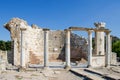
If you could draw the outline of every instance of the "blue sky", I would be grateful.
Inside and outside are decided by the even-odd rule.
[[[120,0],[0,0],[0,40],[10,40],[10,34],[3,26],[4,24],[14,17],[18,17],[23,19],[27,21],[29,25],[34,24],[35,24],[41,27],[46,27],[55,30],[62,30],[67,28],[71,26],[90,27],[94,27],[93,23],[96,22],[104,22],[106,23],[106,27],[113,31],[110,33],[115,36],[120,37]]]

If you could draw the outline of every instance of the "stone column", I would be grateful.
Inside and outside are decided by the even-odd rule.
[[[91,67],[92,63],[92,31],[90,29],[88,32],[88,67]]]
[[[99,31],[95,31],[95,54],[98,55],[105,55],[105,51],[104,46],[105,46],[104,37],[104,32]],[[97,22],[99,23],[95,23],[93,24],[97,27],[95,28],[98,29],[98,30],[102,28],[103,30],[105,27],[105,23],[103,22]]]
[[[106,56],[105,61],[106,59],[105,64],[106,62],[105,66],[108,67],[110,66],[110,62],[111,52],[111,43],[110,36],[110,32],[106,32]]]
[[[17,61],[18,58],[17,53],[17,38],[14,38],[13,45],[14,43],[14,51],[13,49],[14,53],[13,51],[14,55],[14,65],[19,65],[17,63],[18,59]]]
[[[49,33],[48,35],[49,31],[48,33],[49,29],[43,29],[44,33],[44,68],[48,68],[49,66],[49,51],[48,53],[49,49],[49,43],[48,45],[49,42],[49,38],[48,40],[49,35],[48,37]]]
[[[65,46],[65,54],[66,64],[65,68],[68,69],[71,67],[70,62],[70,30],[65,30],[66,32],[66,39],[65,43],[66,41]]]
[[[25,47],[25,42],[24,37],[25,39],[24,35],[24,31],[25,33],[26,28],[21,28],[21,51],[20,64],[22,68],[23,68],[27,67],[25,65],[25,48],[24,45]]]

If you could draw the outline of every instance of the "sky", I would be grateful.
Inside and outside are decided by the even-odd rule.
[[[3,25],[13,18],[16,17],[23,19],[27,21],[29,25],[34,24],[35,24],[43,28],[48,28],[52,30],[62,30],[66,29],[71,26],[86,27],[90,28],[94,28],[94,22],[105,22],[106,24],[106,28],[110,29],[112,31],[111,34],[120,38],[120,0],[0,0],[0,40],[11,40],[9,31],[4,28]]]

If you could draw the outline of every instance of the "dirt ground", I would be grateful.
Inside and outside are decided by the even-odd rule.
[[[41,69],[37,71],[31,71],[19,72],[14,70],[10,70],[2,71],[0,73],[0,80],[83,80],[83,78],[72,73],[71,72],[64,69]],[[109,68],[104,68],[106,67],[102,68],[93,68],[96,70],[100,72],[103,72],[105,74],[113,74],[119,76],[120,76],[120,66],[112,66]]]
[[[68,71],[61,69],[59,70],[48,70],[34,71],[20,72],[11,70],[10,72],[10,70],[4,71],[3,70],[0,74],[0,80],[82,80],[82,78],[79,78],[81,77],[75,75]]]

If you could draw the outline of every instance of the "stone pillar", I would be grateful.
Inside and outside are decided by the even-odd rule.
[[[111,52],[111,43],[110,36],[110,32],[106,32],[106,59],[105,57],[106,61],[104,62],[106,62],[105,66],[108,67],[110,66],[110,62]]]
[[[104,40],[105,42],[104,37],[104,32],[96,31],[95,32],[95,54],[98,55],[105,55],[105,49],[104,48],[105,44]],[[105,23],[101,22],[99,23],[95,23],[93,24],[97,27],[95,28],[98,29],[98,30],[102,28],[104,29],[105,25]]]
[[[70,30],[64,30],[66,31],[66,35],[65,48],[65,54],[66,64],[65,68],[68,69],[71,67],[70,62]]]
[[[92,63],[92,31],[90,29],[88,32],[88,67],[91,67]]]
[[[49,66],[49,51],[48,53],[49,49],[49,43],[48,45],[49,41],[49,37],[48,39],[49,35],[48,37],[49,33],[48,35],[49,31],[48,33],[49,29],[43,29],[44,33],[44,68],[48,68]]]
[[[23,68],[27,67],[25,65],[25,42],[24,37],[25,39],[24,35],[24,31],[25,33],[26,28],[21,28],[21,51],[20,64],[22,68]]]
[[[13,49],[14,53],[13,51],[14,55],[13,57],[14,59],[14,65],[18,65],[18,64],[17,60],[18,62],[17,58],[18,60],[17,51],[17,38],[14,38],[13,45],[14,43],[14,51]]]

